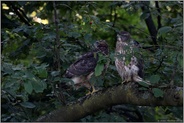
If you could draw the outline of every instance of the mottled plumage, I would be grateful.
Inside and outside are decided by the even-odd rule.
[[[139,48],[139,43],[137,41],[133,40],[131,40],[130,34],[127,32],[123,31],[117,34],[116,50],[115,48],[115,51],[117,56],[115,58],[115,63],[117,70],[123,81],[124,82],[128,82],[132,81],[137,82],[144,82],[148,84],[150,83],[148,82],[147,82],[142,79],[143,77],[143,60],[135,56],[135,51],[134,53],[135,48]]]
[[[84,86],[89,89],[91,89],[92,87],[93,91],[91,92],[94,92],[95,91],[94,86],[91,85],[89,81],[94,72],[95,68],[97,64],[98,58],[98,53],[102,53],[103,55],[107,55],[108,53],[108,46],[105,40],[102,40],[95,42],[95,49],[90,52],[87,53],[78,58],[78,60],[73,63],[67,70],[65,74],[65,77],[72,79],[75,85],[76,89],[77,89],[82,86]]]

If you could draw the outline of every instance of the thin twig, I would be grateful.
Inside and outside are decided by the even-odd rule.
[[[153,73],[156,73],[161,67],[164,60],[165,56],[163,56],[159,64],[159,65]]]
[[[59,32],[58,21],[58,17],[56,9],[56,5],[55,1],[53,1],[54,13],[54,19],[55,27],[56,31],[55,29],[56,35],[56,44],[55,42],[56,46],[55,44],[55,51],[54,49],[56,56],[56,58],[57,68],[55,69],[60,70],[60,54],[59,56],[60,51],[60,47],[57,46],[60,46],[60,41]]]
[[[57,12],[56,3],[57,2],[53,1],[54,15],[54,20],[56,31],[55,29],[56,33],[56,41],[55,45],[56,44],[54,48],[55,48],[54,51],[56,55],[55,54],[56,59],[55,57],[54,62],[55,63],[57,64],[56,68],[53,68],[59,71],[61,66],[60,59],[60,46],[61,46],[59,32],[58,22],[59,24],[58,20],[58,16]],[[63,102],[64,106],[65,104],[65,97],[63,93],[63,92],[59,86],[57,90],[54,88],[55,92],[55,94],[60,101]]]

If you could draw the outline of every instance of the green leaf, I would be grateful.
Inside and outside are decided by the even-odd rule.
[[[144,82],[139,82],[137,83],[145,87],[149,87],[149,85]]]
[[[155,97],[163,97],[164,92],[160,89],[158,88],[153,88],[152,91]]]
[[[90,43],[92,39],[92,35],[90,34],[85,34],[84,36],[84,40],[88,45],[89,41]]]
[[[111,60],[111,61],[115,61],[115,53],[111,53],[109,56]]]
[[[158,75],[152,75],[148,80],[153,84],[155,84],[159,82],[160,78],[160,76]]]
[[[148,89],[144,87],[140,87],[139,90],[148,90]]]
[[[162,27],[158,30],[158,34],[161,35],[162,35],[170,31],[171,31],[172,28],[169,26],[164,26],[166,27]]]
[[[47,69],[48,65],[46,64],[41,64],[40,66],[36,67],[37,73],[40,78],[46,78],[48,76]]]
[[[53,81],[53,82],[57,82],[61,80],[61,78],[59,77],[55,77]]]
[[[80,37],[80,33],[76,32],[69,32],[68,35],[69,37],[73,37],[76,38]]]
[[[40,78],[45,78],[49,75],[48,74],[46,69],[39,69],[38,71],[37,69],[38,75]]]
[[[25,82],[24,83],[24,87],[26,92],[30,94],[32,93],[33,89],[31,82],[32,81],[27,81]]]
[[[104,65],[102,64],[97,64],[97,66],[95,68],[95,76],[99,76],[102,72],[104,68]]]
[[[28,79],[26,78],[30,78],[31,79],[35,77],[31,72],[27,71],[25,71],[25,75],[23,75],[23,78]]]
[[[18,67],[13,67],[11,68],[15,71],[18,71],[22,69],[20,66],[16,66]]]
[[[24,102],[20,103],[21,106],[27,108],[35,108],[36,107],[33,103],[29,102]]]
[[[60,72],[58,71],[52,71],[51,74],[53,77],[58,76]]]
[[[45,82],[38,79],[36,79],[34,78],[32,82],[33,89],[34,89],[36,93],[43,92],[43,90],[47,87]]]

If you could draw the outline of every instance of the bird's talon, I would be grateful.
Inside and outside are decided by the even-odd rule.
[[[92,91],[91,94],[92,94],[99,91],[100,90],[96,90],[96,89]]]
[[[86,96],[91,95],[91,94],[90,90],[86,95]]]
[[[93,85],[92,87],[92,91],[90,91],[85,95],[91,95],[96,92],[100,90],[95,89]]]

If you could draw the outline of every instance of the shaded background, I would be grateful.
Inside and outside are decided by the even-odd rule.
[[[76,91],[70,86],[66,84],[71,80],[61,77],[69,65],[73,62],[82,54],[90,50],[93,44],[96,40],[103,39],[108,42],[110,49],[109,59],[110,63],[108,70],[105,74],[97,77],[93,76],[91,81],[97,86],[101,88],[106,88],[114,86],[121,83],[121,79],[116,70],[114,63],[114,54],[116,39],[116,33],[121,30],[128,31],[134,39],[140,43],[143,48],[139,50],[144,59],[145,75],[145,79],[152,81],[155,85],[174,86],[183,86],[183,12],[183,2],[176,1],[164,2],[159,1],[145,2],[128,1],[118,2],[73,2],[69,1],[51,2],[8,2],[2,1],[1,6],[1,80],[1,121],[10,121],[14,122],[23,121],[33,121],[40,116],[65,105],[65,103],[69,103],[85,95],[87,90],[83,88]],[[180,121],[183,119],[183,112],[182,107],[166,106],[155,106],[151,107],[145,106],[121,105],[119,106],[113,106],[80,119],[79,121],[101,121],[105,122],[137,121],[157,121],[162,120],[171,121],[169,120]],[[154,95],[161,98],[160,90],[155,90]]]

